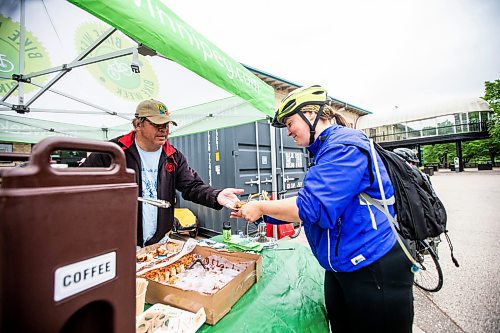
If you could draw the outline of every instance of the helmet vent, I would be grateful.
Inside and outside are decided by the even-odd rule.
[[[285,111],[291,109],[294,105],[295,107],[295,100],[291,100],[293,101],[289,101],[285,106],[283,109]]]

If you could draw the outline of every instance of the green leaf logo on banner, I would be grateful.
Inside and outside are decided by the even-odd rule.
[[[121,31],[128,36],[201,76],[229,92],[241,97],[246,100],[262,112],[270,116],[274,115],[274,89],[258,78],[239,63],[235,61],[178,17],[159,0],[68,0]]]
[[[144,56],[139,55],[140,73],[133,73],[131,69],[131,56],[121,57],[87,66],[87,68],[94,78],[109,91],[118,96],[128,100],[138,101],[147,99],[154,98],[158,95],[158,80],[151,66]],[[102,24],[94,23],[85,23],[78,28],[75,34],[76,49],[79,53],[84,50],[109,29]],[[135,46],[130,40],[120,32],[116,32],[111,36],[105,42],[93,51],[88,57],[98,56]]]
[[[10,19],[0,14],[0,77],[12,77],[12,74],[19,74],[19,52],[20,30],[19,23],[14,22]],[[22,74],[28,74],[32,72],[36,72],[50,67],[51,63],[47,51],[41,43],[30,31],[25,30],[25,72]],[[3,96],[13,87],[18,83],[9,79],[0,79],[0,95]],[[36,83],[41,84],[45,83],[48,79],[47,75],[31,79]],[[39,89],[38,87],[26,83],[25,88],[25,92],[29,93]],[[13,95],[17,95],[18,91],[16,90]]]

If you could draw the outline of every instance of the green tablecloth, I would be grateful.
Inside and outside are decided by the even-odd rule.
[[[313,256],[310,250],[303,245],[285,240],[279,240],[279,248],[291,248],[295,250],[263,250],[261,254],[263,258],[263,274],[260,280],[248,290],[238,302],[232,307],[231,311],[214,326],[204,324],[197,332],[246,332],[250,333],[267,332],[309,332],[320,333],[329,331],[326,316],[323,291],[324,279],[324,271]],[[213,240],[222,242],[222,236],[215,236]]]

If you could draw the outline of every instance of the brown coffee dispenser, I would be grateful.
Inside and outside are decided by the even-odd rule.
[[[36,145],[26,167],[20,167],[3,172],[0,190],[0,299],[0,332],[114,332],[118,333],[135,332],[135,255],[137,200],[138,192],[133,170],[126,169],[124,153],[118,146],[108,142],[87,141],[67,138],[48,138]],[[83,168],[57,169],[50,166],[50,153],[58,149],[106,152],[113,157],[114,163],[108,168]]]

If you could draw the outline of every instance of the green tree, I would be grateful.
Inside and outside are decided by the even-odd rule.
[[[483,99],[488,102],[490,107],[494,112],[492,119],[489,125],[489,131],[491,138],[495,140],[500,141],[500,79],[498,79],[493,82],[485,81],[485,95]]]
[[[484,162],[489,160],[489,140],[475,140],[477,141],[464,142],[462,145],[462,155],[464,163],[473,163]]]
[[[425,164],[430,163],[438,163],[441,165],[446,167],[449,162],[453,160],[456,155],[456,151],[455,146],[452,142],[448,144],[441,144],[427,145],[423,147],[423,160]]]
[[[488,141],[487,145],[488,153],[490,160],[494,163],[495,159],[500,153],[500,79],[498,79],[493,82],[487,81],[485,83],[485,95],[483,99],[488,102],[490,107],[494,112],[493,116],[489,124],[488,130],[491,138],[485,141]]]
[[[494,161],[496,156],[500,155],[500,145],[494,143],[494,139],[483,139],[481,140],[471,141],[462,143],[462,157],[464,163],[484,163],[488,161]],[[423,146],[423,160],[425,164],[430,163],[438,163],[445,167],[452,162],[456,155],[456,147],[454,143],[449,143],[447,144],[439,144]]]

